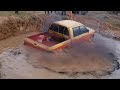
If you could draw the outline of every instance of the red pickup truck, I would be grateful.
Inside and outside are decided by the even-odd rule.
[[[74,43],[79,42],[89,41],[90,40],[93,35],[94,37],[95,32],[96,31],[92,29],[87,27],[84,25],[78,22],[71,20],[60,20],[62,21],[57,21],[51,24],[49,30],[46,32],[40,33],[35,35],[29,36],[25,38],[24,43],[25,44],[35,47],[43,49],[48,51],[52,51],[60,49],[64,49],[65,47],[70,46]]]

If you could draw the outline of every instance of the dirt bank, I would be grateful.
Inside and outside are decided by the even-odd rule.
[[[39,15],[31,15],[27,17],[12,16],[9,16],[4,19],[6,20],[2,20],[0,24],[0,40],[5,39],[9,37],[17,35],[22,33],[26,33],[34,31],[41,31],[43,27],[42,26],[44,25],[45,21],[46,18],[47,20],[47,16],[46,15],[42,15],[43,14]]]

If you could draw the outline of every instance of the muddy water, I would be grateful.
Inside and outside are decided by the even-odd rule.
[[[112,39],[103,37],[101,35],[97,34],[94,39],[96,43],[97,48],[98,46],[99,51],[103,52],[102,53],[107,55],[108,56],[112,56],[109,58],[113,58],[114,60],[118,60],[119,63],[120,57],[120,41],[116,41],[111,38]]]
[[[104,75],[109,74],[107,73],[114,71],[117,67],[118,69],[118,64],[116,60],[118,59],[120,52],[120,47],[119,45],[120,43],[115,41],[111,39],[105,38],[98,34],[96,34],[93,40],[93,42],[86,42],[81,44],[77,44],[72,47],[67,48],[64,50],[57,51],[53,53],[50,53],[38,50],[39,49],[32,48],[28,46],[24,46],[24,48],[28,51],[28,55],[29,59],[27,61],[35,67],[38,68],[44,68],[49,70],[53,72],[62,73],[67,73],[71,75],[73,74],[80,73],[88,73],[96,75]]]

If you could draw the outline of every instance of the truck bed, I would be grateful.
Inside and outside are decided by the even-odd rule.
[[[51,35],[47,32],[43,32],[45,33],[42,33],[30,36],[26,37],[24,41],[24,44],[37,48],[40,48],[44,50],[51,51],[65,48],[70,41],[71,40],[65,40],[61,41],[59,37],[60,36],[55,35],[57,36],[53,35]],[[39,42],[40,36],[43,35],[46,37],[43,39],[42,38],[42,42]],[[50,36],[52,39],[51,41],[50,39],[50,41],[45,38]]]
[[[44,35],[45,37],[49,37],[50,36],[49,33],[45,32],[46,33],[42,33],[31,36],[27,37],[28,38],[33,40],[39,43],[41,43],[45,45],[50,46],[50,47],[55,45],[59,43],[60,42],[54,41],[56,40],[48,41],[45,39],[41,42],[39,42],[39,37],[40,35]]]

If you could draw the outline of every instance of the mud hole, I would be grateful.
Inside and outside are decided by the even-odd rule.
[[[113,52],[108,49],[105,44],[103,46],[102,40],[102,45],[98,44],[97,40],[101,37],[99,35],[95,35],[98,37],[93,41],[95,42],[88,42],[78,45],[80,44],[73,45],[73,47],[72,48],[68,48],[64,50],[58,51],[51,53],[41,52],[40,50],[34,49],[28,46],[24,46],[25,50],[29,52],[28,55],[29,59],[27,60],[28,62],[29,63],[33,65],[33,67],[40,68],[44,68],[53,72],[59,73],[62,74],[66,74],[70,76],[76,76],[76,75],[81,73],[82,74],[91,74],[95,76],[101,76],[110,74],[117,69],[119,69],[119,63],[117,61],[116,57],[112,54]]]
[[[73,45],[73,47],[66,48],[65,50],[61,50],[54,52],[49,53],[44,51],[39,50],[34,48],[28,47],[30,46],[23,45],[17,48],[9,48],[4,51],[0,56],[0,60],[2,64],[2,72],[3,78],[42,78],[42,77],[46,78],[50,77],[48,78],[82,78],[101,78],[108,75],[114,75],[113,73],[118,70],[120,65],[119,64],[120,56],[119,58],[120,52],[119,42],[117,42],[111,39],[105,38],[98,34],[96,34],[94,38],[93,42],[86,42],[82,44],[77,44]],[[43,71],[46,70],[48,71]]]

